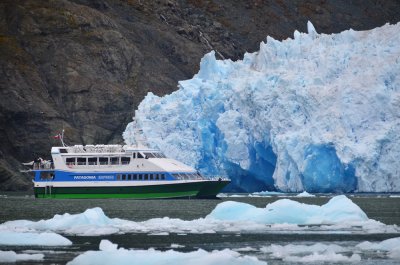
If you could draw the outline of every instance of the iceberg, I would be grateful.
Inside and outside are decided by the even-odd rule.
[[[245,54],[242,61],[216,60],[214,51],[207,54],[201,59],[199,72],[189,80],[180,81],[177,91],[162,97],[149,93],[140,104],[135,112],[135,118],[149,144],[161,150],[169,156],[195,167],[203,174],[229,176],[232,182],[229,190],[237,192],[253,192],[267,190],[290,192],[308,191],[312,193],[329,192],[391,192],[400,191],[400,176],[397,164],[400,158],[400,49],[400,24],[383,26],[372,30],[358,32],[350,29],[337,34],[318,34],[310,21],[307,25],[308,34],[295,31],[293,39],[278,41],[268,36],[265,42],[261,42],[259,51]],[[126,143],[133,144],[134,140],[132,136],[133,124],[129,123],[123,135]]]
[[[67,235],[84,236],[94,236],[133,233],[143,233],[156,236],[167,235],[172,233],[179,234],[247,233],[316,233],[351,233],[355,234],[378,233],[387,233],[400,234],[400,228],[395,225],[387,225],[371,219],[355,204],[343,194],[333,198],[322,206],[302,203],[286,199],[281,199],[267,205],[262,209],[249,204],[231,201],[226,201],[218,204],[206,217],[192,220],[185,220],[167,217],[150,219],[143,221],[126,220],[107,217],[101,208],[88,209],[84,213],[56,215],[51,219],[36,221],[20,220],[10,221],[0,224],[0,243],[4,242],[24,245],[21,240],[29,238],[28,244],[44,244],[41,239],[34,243],[33,233],[59,233]],[[116,246],[104,244],[100,248],[115,249]],[[9,238],[13,234],[22,233],[13,239]],[[68,245],[70,241],[64,240],[64,244]],[[42,237],[48,238],[48,234]]]
[[[295,224],[299,225],[332,224],[336,224],[346,222],[364,222],[369,220],[366,214],[360,208],[344,195],[340,195],[333,198],[327,203],[321,206],[315,205],[310,205],[287,199],[282,199],[269,204],[264,208],[259,208],[245,203],[229,201],[218,204],[214,210],[206,217],[219,220],[240,221],[249,221],[266,224]]]
[[[217,250],[210,252],[200,249],[196,251],[184,253],[170,250],[164,252],[153,249],[143,250],[127,250],[123,248],[119,248],[114,244],[106,240],[102,240],[100,244],[100,251],[88,251],[78,256],[67,264],[70,265],[88,265],[92,264],[96,265],[131,264],[144,264],[163,265],[170,264],[181,265],[191,264],[195,265],[199,264],[219,265],[223,264],[238,265],[265,265],[268,263],[258,260],[257,258],[248,256],[242,256],[237,252],[227,249],[221,250]]]

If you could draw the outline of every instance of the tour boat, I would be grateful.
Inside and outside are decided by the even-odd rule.
[[[133,198],[137,199],[186,198],[214,198],[231,180],[220,177],[206,177],[202,175],[193,168],[174,159],[168,158],[160,151],[152,149],[140,144],[134,146],[110,145],[83,145],[66,146],[61,138],[62,146],[52,147],[51,151],[52,161],[46,161],[41,159],[33,161],[32,168],[34,175],[34,193],[36,198]]]

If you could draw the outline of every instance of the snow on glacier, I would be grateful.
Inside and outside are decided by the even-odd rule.
[[[239,253],[228,249],[221,250],[217,250],[210,252],[200,249],[190,252],[183,253],[172,250],[165,251],[161,251],[153,249],[143,250],[129,250],[121,248],[107,240],[102,240],[100,244],[100,251],[88,251],[78,256],[67,264],[70,265],[78,265],[82,264],[86,265],[95,264],[93,265],[111,264],[109,265],[118,264],[151,264],[155,265],[180,264],[194,264],[192,265],[201,264],[218,265],[227,264],[238,265],[243,264],[266,265],[267,263],[259,260],[255,257],[245,256],[240,255]]]
[[[400,229],[394,225],[387,225],[371,219],[355,204],[344,195],[334,197],[322,206],[305,204],[287,199],[281,199],[269,204],[264,208],[258,208],[250,204],[228,201],[220,203],[206,217],[192,220],[183,220],[169,217],[155,218],[144,221],[125,220],[117,218],[110,218],[106,216],[102,209],[98,207],[89,209],[82,213],[57,215],[50,219],[37,221],[20,220],[10,221],[0,224],[0,234],[21,233],[27,233],[26,238],[30,238],[32,233],[51,232],[69,235],[90,236],[131,233],[145,233],[149,235],[167,235],[171,233],[199,234],[212,233],[278,233],[310,233],[318,232],[323,233],[346,233],[350,231],[354,234],[361,233],[400,233]],[[25,238],[22,234],[19,238]],[[10,238],[5,240],[10,242]]]
[[[400,191],[400,171],[397,164],[400,158],[400,47],[400,24],[383,26],[372,30],[359,32],[351,30],[329,35],[317,33],[311,23],[307,23],[308,34],[295,31],[294,38],[280,41],[267,37],[266,42],[261,42],[259,52],[245,54],[242,61],[216,60],[214,52],[207,53],[201,61],[199,71],[192,79],[179,82],[179,90],[162,98],[149,93],[141,103],[135,113],[135,117],[150,145],[161,150],[169,156],[193,166],[206,175],[225,175],[232,179],[231,190],[248,192],[277,189],[282,191],[335,192],[368,191],[381,192]],[[132,134],[133,124],[129,123],[124,134],[124,139],[129,144],[135,143]]]

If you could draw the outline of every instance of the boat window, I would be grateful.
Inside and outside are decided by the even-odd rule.
[[[119,157],[110,157],[110,164],[113,165],[118,165],[119,163]]]
[[[97,157],[89,157],[88,160],[88,165],[97,165]]]
[[[143,159],[144,158],[142,154],[143,153],[138,152],[137,154],[137,158],[142,158]]]
[[[139,180],[142,180],[142,174],[139,174],[138,176]]]
[[[153,174],[149,174],[150,180],[153,180]]]
[[[59,148],[60,153],[68,153],[67,150],[67,149],[60,148],[60,150]]]
[[[133,174],[133,180],[137,180],[137,174]]]
[[[77,158],[73,157],[70,157],[66,158],[66,164],[69,165],[75,165],[75,159]]]
[[[99,157],[99,164],[102,165],[107,165],[108,163],[108,157]]]
[[[165,174],[161,174],[161,179],[164,180],[165,180]]]
[[[148,180],[148,174],[144,174],[144,180]]]
[[[159,174],[155,174],[155,179],[158,180],[159,180]]]
[[[117,180],[120,180],[121,179],[121,175],[119,174],[117,174]]]
[[[122,174],[122,180],[126,180],[126,175],[124,174]]]
[[[121,163],[122,165],[126,165],[130,163],[130,157],[121,157]]]
[[[134,160],[136,157],[136,153],[133,153],[133,156],[132,156]]]
[[[127,175],[127,180],[131,180],[132,179],[132,175],[130,174]]]
[[[146,156],[148,158],[154,158],[155,157],[153,153],[147,153]]]
[[[78,157],[77,160],[77,165],[86,165],[86,157]]]

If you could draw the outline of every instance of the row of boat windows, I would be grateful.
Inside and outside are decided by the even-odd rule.
[[[65,161],[67,165],[126,165],[130,163],[130,157],[67,157]]]
[[[117,174],[117,180],[165,180],[165,174]]]
[[[122,156],[120,157],[67,157],[65,161],[67,165],[71,165],[69,166],[76,165],[127,165],[131,162],[131,157],[127,156]],[[132,158],[135,159],[162,158],[165,158],[165,155],[161,153],[144,153],[136,152],[132,154]]]
[[[175,174],[172,174],[175,179],[182,180],[191,180],[195,179],[199,180],[200,179],[205,179],[198,173],[179,173]]]

